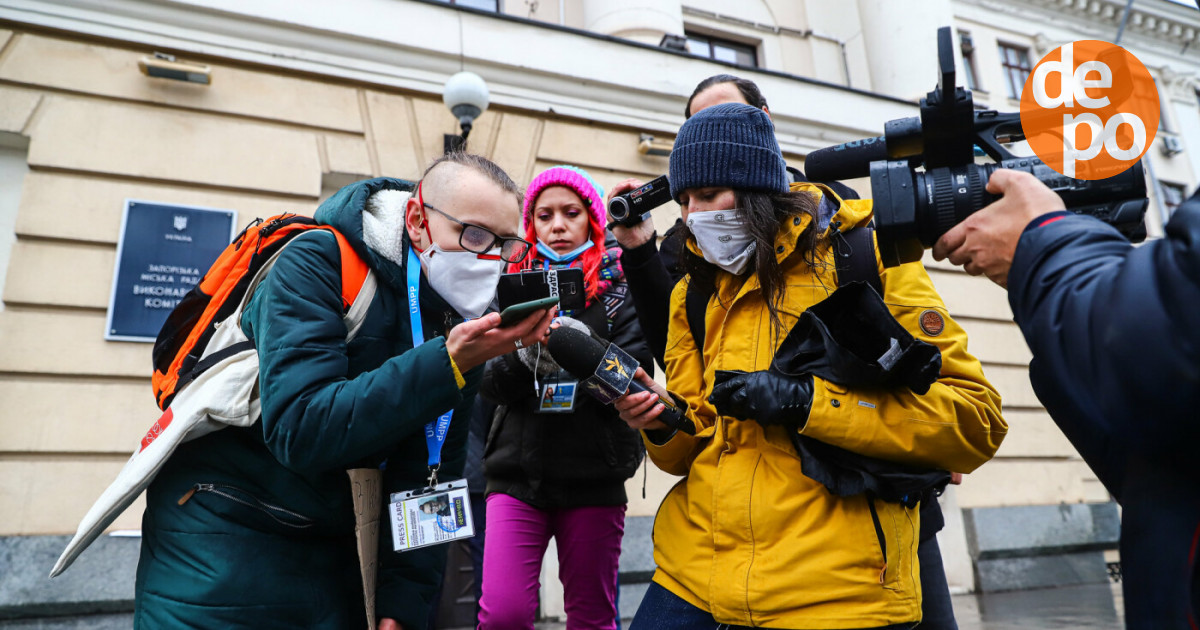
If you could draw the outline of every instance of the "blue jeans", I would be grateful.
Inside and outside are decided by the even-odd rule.
[[[736,626],[718,623],[711,614],[690,604],[667,590],[656,583],[651,583],[628,630],[751,630],[745,626]],[[913,624],[895,624],[869,630],[909,630]]]

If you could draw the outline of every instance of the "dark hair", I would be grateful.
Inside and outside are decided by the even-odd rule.
[[[779,231],[786,228],[786,221],[807,214],[812,221],[798,238],[796,249],[801,252],[805,262],[814,268],[821,265],[817,252],[819,233],[817,226],[817,202],[810,193],[801,191],[778,193],[770,193],[735,190],[738,214],[744,218],[747,228],[755,243],[755,253],[748,270],[758,275],[761,289],[775,333],[780,336],[785,333],[778,309],[783,299],[786,283],[781,266],[776,257],[775,240]],[[716,274],[719,268],[685,249],[685,269],[690,276],[689,282],[696,282],[706,293],[713,293]],[[684,224],[684,238],[691,238],[693,233]]]
[[[767,109],[767,102],[757,85],[753,81],[728,74],[718,74],[705,79],[698,84],[689,98],[685,107],[685,119],[692,116],[691,106],[695,97],[712,86],[724,83],[733,83],[749,105],[759,109]]]
[[[426,178],[435,168],[444,163],[451,163],[470,168],[484,175],[504,190],[516,196],[519,204],[523,199],[523,192],[520,188],[505,171],[492,161],[480,155],[462,152],[449,152],[435,159],[423,173],[422,179]]]

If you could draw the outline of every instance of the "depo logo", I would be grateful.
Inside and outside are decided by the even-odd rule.
[[[1143,64],[1133,55],[1117,45],[1095,40],[1084,40],[1067,44],[1049,53],[1036,65],[1023,90],[1020,109],[1023,130],[1034,153],[1053,169],[1069,177],[1088,180],[1104,179],[1123,172],[1139,160],[1153,141],[1159,122],[1159,100],[1154,80]]]

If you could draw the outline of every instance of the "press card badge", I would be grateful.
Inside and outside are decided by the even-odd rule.
[[[556,378],[547,381],[542,384],[539,395],[538,413],[571,413],[574,409],[575,396],[578,385],[577,381]]]
[[[443,483],[438,482],[442,448],[446,439],[453,415],[452,409],[425,425],[429,477],[426,485],[420,489],[392,494],[388,510],[391,522],[394,550],[399,552],[470,537],[474,534],[466,480]],[[409,300],[410,322],[414,349],[425,343],[420,308],[419,291],[420,261],[414,249],[410,247],[406,271]]]
[[[392,494],[389,509],[392,530],[393,548],[398,552],[449,542],[474,536],[473,518],[470,507],[469,491],[465,479],[439,484],[433,487]]]

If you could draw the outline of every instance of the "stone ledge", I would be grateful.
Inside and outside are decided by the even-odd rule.
[[[1111,502],[1096,504],[1072,504],[965,509],[964,516],[968,544],[972,557],[979,559],[1044,555],[1066,552],[1116,548],[1119,539],[1120,521],[1116,503]]]
[[[133,626],[133,613],[128,613],[109,614],[10,620],[0,620],[0,630],[127,630]]]
[[[104,613],[127,613],[134,609],[134,582],[141,538],[103,536],[96,540],[65,573],[52,580],[46,576],[69,540],[70,536],[0,536],[0,565],[8,568],[0,573],[0,620],[56,616],[60,617]]]
[[[982,592],[1010,591],[1108,582],[1106,566],[1102,552],[1085,552],[1045,556],[981,560],[976,563],[977,589]]]
[[[652,533],[654,520],[652,516],[626,517],[619,564],[619,578],[621,584],[648,583],[656,567],[654,562]]]
[[[963,513],[969,551],[974,562],[977,587],[980,592],[991,592],[1108,582],[1104,551],[1117,548],[1120,530],[1119,514],[1115,502],[1094,504],[1073,504],[965,509]]]

